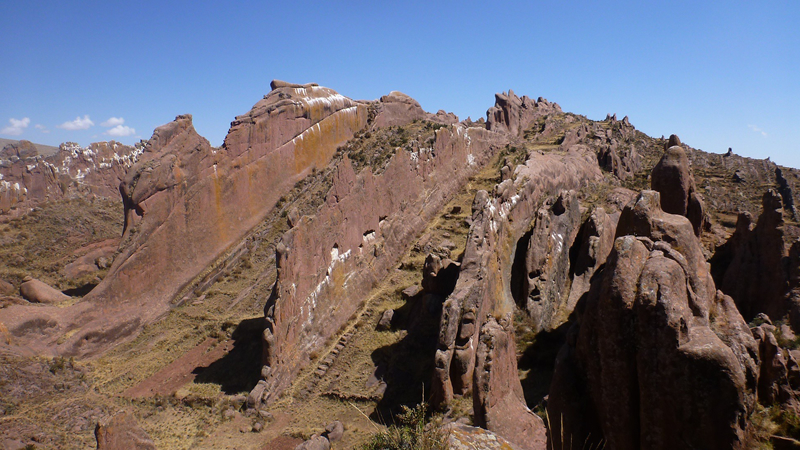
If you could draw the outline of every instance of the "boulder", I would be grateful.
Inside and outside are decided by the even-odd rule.
[[[390,330],[392,325],[392,321],[394,314],[394,309],[388,309],[383,312],[379,321],[376,329],[379,331],[383,331]]]
[[[314,435],[309,439],[295,447],[295,450],[330,450],[331,446],[331,442],[324,436],[318,435]]]
[[[36,279],[32,279],[22,283],[20,286],[20,292],[23,298],[33,303],[56,304],[70,299],[70,297],[43,282]]]
[[[138,424],[133,415],[127,412],[121,412],[110,417],[100,421],[95,428],[95,434],[98,450],[155,450],[155,446],[153,441],[149,436]]]
[[[760,361],[761,360],[758,384],[758,401],[763,405],[769,405],[788,402],[792,395],[792,391],[788,377],[787,359],[792,357],[779,346],[775,333],[775,327],[766,323],[752,329],[752,333],[758,344]]]
[[[17,290],[16,289],[13,284],[10,283],[4,280],[0,280],[0,295],[5,296],[9,296],[15,294]]]
[[[658,191],[645,191],[622,212],[614,246],[602,275],[593,281],[586,303],[569,333],[567,342],[559,353],[548,402],[548,417],[561,419],[551,422],[551,436],[569,436],[572,444],[597,446],[603,440],[607,448],[624,449],[721,448],[743,448],[746,419],[754,409],[758,362],[756,343],[730,299],[716,291],[702,255],[702,247],[688,218],[662,212]],[[570,442],[553,442],[555,449],[569,448]]]
[[[337,420],[330,423],[326,426],[326,430],[325,435],[330,442],[336,442],[340,440],[343,436],[344,431],[344,427],[342,422]]]
[[[381,97],[378,103],[378,112],[375,119],[374,126],[377,127],[400,126],[405,125],[415,120],[426,118],[427,114],[416,100],[407,95],[397,91],[393,91],[386,95]]]

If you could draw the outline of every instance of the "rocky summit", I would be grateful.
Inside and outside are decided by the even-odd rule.
[[[800,448],[800,225],[795,207],[800,202],[800,170],[726,153],[706,153],[677,138],[649,137],[613,113],[598,121],[563,110],[556,102],[499,92],[483,119],[463,121],[448,111],[426,112],[414,98],[395,90],[373,101],[354,100],[329,88],[274,80],[269,93],[232,121],[223,145],[215,147],[196,132],[189,113],[155,129],[151,138],[132,147],[106,141],[83,147],[67,142],[51,153],[26,140],[7,144],[0,152],[0,448],[318,449],[358,448],[637,449],[733,449]]]

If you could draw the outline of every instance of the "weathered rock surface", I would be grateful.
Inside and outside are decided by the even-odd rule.
[[[515,137],[520,135],[539,117],[556,112],[562,112],[558,104],[549,102],[541,97],[536,101],[524,96],[520,99],[511,89],[507,93],[499,93],[495,95],[495,105],[487,111],[487,129],[494,131],[506,132]]]
[[[630,123],[627,116],[620,121],[615,116],[608,115],[604,123],[585,123],[567,130],[560,145],[561,149],[567,150],[578,146],[588,150],[590,148],[594,149],[600,167],[613,174],[621,180],[626,180],[641,168],[642,158],[637,149],[636,130]]]
[[[16,293],[16,289],[13,284],[10,283],[4,280],[0,280],[0,295],[5,295],[3,296],[11,295]]]
[[[473,450],[477,449],[486,450],[515,450],[515,446],[501,436],[482,428],[455,423],[447,424],[445,431],[448,433],[448,445],[451,450]]]
[[[505,437],[519,449],[546,449],[547,436],[545,426],[541,418],[529,410],[525,404],[522,388],[519,382],[514,383],[508,381],[518,379],[513,327],[509,315],[498,322],[492,317],[482,326],[476,356],[474,403],[475,424]]]
[[[16,148],[0,153],[0,214],[10,213],[12,208],[16,210],[15,216],[25,212],[30,208],[44,201],[51,201],[73,196],[118,198],[118,186],[125,173],[136,161],[141,154],[141,146],[125,146],[114,141],[93,143],[86,148],[70,142],[62,144],[54,155],[40,156],[35,149]]]
[[[688,217],[694,228],[695,234],[699,236],[706,221],[703,200],[697,192],[694,178],[691,172],[691,166],[685,151],[680,145],[680,141],[677,136],[671,135],[665,152],[661,159],[653,169],[651,176],[651,188],[661,194],[662,207],[665,212],[672,214],[676,214]]]
[[[57,304],[63,301],[71,299],[70,297],[41,281],[36,279],[32,279],[22,283],[20,286],[20,292],[23,298],[33,303],[52,304]]]
[[[570,292],[570,250],[581,226],[581,212],[579,202],[574,192],[566,191],[537,211],[534,225],[529,238],[524,258],[524,265],[515,269],[522,272],[517,276],[520,286],[513,286],[519,291],[514,295],[517,303],[531,318],[537,332],[541,330],[553,330],[566,321],[574,306],[568,303]]]
[[[423,270],[422,288],[426,293],[438,295],[444,297],[450,294],[454,288],[458,278],[460,268],[460,264],[448,258],[442,259],[439,255],[433,254],[429,254],[424,261]]]
[[[509,177],[496,186],[491,195],[485,191],[479,191],[473,202],[470,230],[457,284],[443,306],[438,346],[435,356],[431,403],[438,407],[447,407],[455,395],[472,394],[476,412],[502,399],[503,409],[516,412],[528,410],[523,400],[515,395],[495,394],[485,389],[473,389],[479,380],[506,386],[505,393],[516,392],[520,383],[516,370],[516,358],[509,358],[493,372],[495,365],[476,366],[476,348],[484,339],[480,333],[491,317],[503,317],[513,312],[515,305],[511,290],[511,271],[515,245],[527,230],[545,198],[556,195],[563,190],[578,189],[585,184],[603,179],[593,152],[576,149],[559,154],[530,153],[524,164],[517,166]],[[521,413],[502,417],[496,415],[486,426],[514,430],[536,430],[537,426],[529,415]],[[515,355],[513,337],[502,338],[488,334],[485,341],[494,346],[488,354]],[[503,117],[519,117],[520,113],[499,99],[497,108],[489,111],[489,119],[495,123]],[[523,130],[525,125],[515,125]]]
[[[284,236],[277,249],[278,280],[265,308],[264,363],[269,367],[265,402],[273,399],[288,385],[311,351],[319,346],[353,314],[360,298],[380,279],[385,276],[428,222],[477,170],[507,141],[505,136],[479,128],[467,128],[461,123],[436,130],[432,149],[397,150],[381,172],[376,174],[368,167],[356,174],[349,159],[345,158],[337,165],[332,186],[323,205],[314,217],[306,216]]]
[[[770,189],[762,198],[763,211],[754,227],[749,214],[740,214],[737,223],[736,230],[727,243],[718,249],[712,261],[712,266],[721,290],[732,297],[745,320],[750,320],[760,313],[764,313],[774,320],[780,319],[788,312],[785,297],[789,288],[784,263],[784,222],[781,195]]]
[[[715,448],[742,448],[747,417],[754,407],[758,367],[757,345],[730,299],[715,290],[691,223],[684,217],[662,212],[659,193],[645,190],[621,215],[614,247],[602,274],[593,284],[585,306],[558,357],[548,404],[548,417],[562,419],[551,422],[551,436],[569,436],[573,443],[597,444],[603,439],[607,448],[622,449]],[[569,448],[569,442],[554,441],[554,448]]]
[[[130,413],[125,412],[121,412],[99,422],[95,430],[95,434],[98,450],[155,450],[155,446],[153,441],[149,436],[138,424],[135,419]]]
[[[295,447],[295,450],[330,450],[331,446],[331,442],[324,436],[318,435],[314,435],[309,439]]]
[[[137,164],[129,170],[120,187],[125,208],[125,229],[119,253],[104,280],[76,306],[63,311],[35,311],[35,318],[12,307],[2,310],[9,316],[0,318],[12,330],[31,320],[54,320],[58,326],[48,327],[38,345],[57,348],[58,353],[77,356],[94,354],[136,334],[142,325],[165,313],[176,293],[267,215],[282,195],[313,170],[326,166],[338,147],[366,125],[367,105],[349,99],[329,89],[312,85],[299,86],[279,86],[255,105],[248,114],[236,118],[222,147],[216,150],[193,129],[191,116],[185,115],[155,130]],[[71,338],[56,342],[67,329],[74,330]]]

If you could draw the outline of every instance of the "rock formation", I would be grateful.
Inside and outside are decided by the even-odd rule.
[[[515,444],[518,448],[542,450],[546,449],[546,431],[542,419],[526,407],[521,384],[509,380],[518,380],[516,354],[511,317],[507,315],[498,322],[494,317],[490,317],[480,330],[480,341],[477,346],[475,368],[475,424],[499,434]]]
[[[542,205],[542,199],[555,195],[563,190],[577,189],[585,184],[602,178],[594,153],[575,150],[562,155],[543,155],[536,152],[529,154],[524,164],[516,167],[511,175],[495,187],[491,195],[485,191],[479,191],[473,202],[472,222],[457,284],[443,306],[432,388],[432,403],[439,407],[447,407],[455,395],[473,394],[474,409],[488,414],[487,427],[508,430],[531,430],[537,436],[542,427],[541,420],[528,414],[503,415],[500,411],[513,412],[525,411],[527,407],[518,395],[515,358],[507,357],[497,364],[497,373],[494,364],[476,365],[479,342],[491,351],[481,356],[485,362],[487,355],[515,355],[513,332],[490,333],[498,327],[485,327],[491,317],[504,317],[514,311],[515,305],[511,290],[511,269],[515,245],[527,230],[536,213]],[[519,117],[518,111],[498,95],[498,106],[488,112],[490,122],[505,117]],[[522,448],[536,448],[525,436],[506,437]],[[491,386],[504,385],[507,391],[495,393],[485,389],[487,381]],[[492,412],[493,405],[503,404],[502,408]],[[481,388],[472,388],[482,382]],[[483,336],[481,329],[489,334]]]
[[[527,249],[517,249],[525,254],[516,256],[521,266],[513,269],[522,272],[517,275],[518,286],[512,286],[512,292],[518,305],[531,317],[535,326],[535,331],[555,329],[567,319],[572,310],[567,301],[570,295],[570,251],[580,228],[581,214],[579,202],[574,192],[564,191],[550,203],[545,205],[537,211],[534,225],[527,242]]]
[[[763,211],[754,227],[749,214],[740,214],[737,223],[736,230],[727,243],[720,248],[712,261],[712,266],[721,290],[732,297],[745,320],[750,320],[760,313],[764,313],[774,320],[780,319],[788,312],[785,300],[788,284],[784,263],[784,223],[781,195],[770,189],[762,198]]]
[[[688,217],[694,228],[695,234],[699,236],[707,220],[705,216],[703,201],[697,191],[694,178],[691,172],[691,166],[685,151],[681,146],[680,139],[675,135],[671,135],[664,154],[659,162],[653,169],[651,176],[651,189],[661,193],[663,211]]]
[[[366,125],[368,107],[317,85],[291,86],[275,83],[275,89],[248,112],[234,121],[222,148],[215,149],[193,129],[191,115],[178,116],[175,121],[156,129],[135,166],[129,170],[119,188],[125,208],[125,229],[120,251],[107,276],[81,303],[67,311],[35,311],[37,318],[46,315],[60,325],[44,331],[50,338],[40,339],[42,345],[57,346],[60,353],[72,355],[93,354],[136,333],[141,326],[168,310],[170,302],[186,284],[269,213],[281,195],[313,170],[326,166],[338,147]],[[12,329],[31,319],[31,315],[12,311],[5,323]],[[74,330],[71,339],[56,341],[66,329]],[[179,252],[172,246],[177,242],[182,243]],[[102,305],[101,310],[90,305]]]
[[[495,95],[495,105],[487,111],[487,129],[494,131],[509,133],[513,137],[520,136],[538,118],[550,113],[561,112],[559,104],[549,102],[541,97],[535,101],[525,96],[519,98],[511,89],[507,93],[499,93]]]
[[[504,136],[477,127],[469,128],[459,124],[438,128],[432,148],[416,146],[411,150],[397,149],[381,173],[376,174],[368,167],[356,174],[350,159],[344,158],[336,168],[333,183],[324,203],[315,216],[304,216],[283,238],[277,249],[278,280],[265,308],[266,323],[263,363],[268,367],[264,401],[271,401],[286,388],[312,351],[326,341],[355,311],[361,298],[384,276],[409,246],[412,238],[420,233],[432,217],[495,152],[507,142]]]
[[[138,424],[133,416],[127,412],[120,412],[110,417],[100,421],[97,425],[95,432],[98,450],[155,450],[155,446],[152,440],[149,436]]]
[[[29,148],[23,144],[28,141],[20,141],[20,146],[12,148],[7,147],[0,154],[0,214],[9,213],[13,207],[18,215],[41,202],[76,196],[93,196],[118,199],[118,185],[128,169],[135,163],[141,153],[141,146],[126,146],[113,141],[94,143],[87,147],[82,147],[74,143],[61,144],[56,154],[42,157],[34,147]]]
[[[601,277],[594,282],[585,306],[559,355],[548,404],[552,436],[569,436],[572,443],[598,445],[602,440],[607,448],[622,449],[716,448],[742,448],[747,417],[754,407],[758,365],[757,348],[747,326],[728,297],[716,291],[691,224],[685,217],[662,212],[659,193],[645,190],[621,215],[614,247]],[[569,443],[555,440],[554,449],[569,448]]]

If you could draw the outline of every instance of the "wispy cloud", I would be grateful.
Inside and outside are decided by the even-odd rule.
[[[105,134],[116,137],[124,137],[133,135],[136,133],[134,129],[130,127],[122,125],[118,125],[109,129]]]
[[[41,124],[37,124],[36,123],[35,128],[39,130],[43,133],[50,133],[50,130],[45,126]]]
[[[124,119],[120,117],[110,117],[110,118],[102,123],[101,122],[101,126],[106,127],[115,127],[124,124]]]
[[[764,130],[759,127],[755,125],[748,125],[748,129],[749,128],[753,131],[759,133],[764,136],[768,136],[768,135]]]
[[[67,130],[85,130],[89,128],[95,124],[90,119],[88,115],[84,115],[83,119],[78,116],[74,121],[69,121],[57,126],[59,128]]]
[[[10,135],[14,135],[14,136],[22,134],[25,128],[27,128],[30,123],[30,118],[26,117],[20,120],[11,118],[9,120],[10,125],[0,130],[0,134]]]

